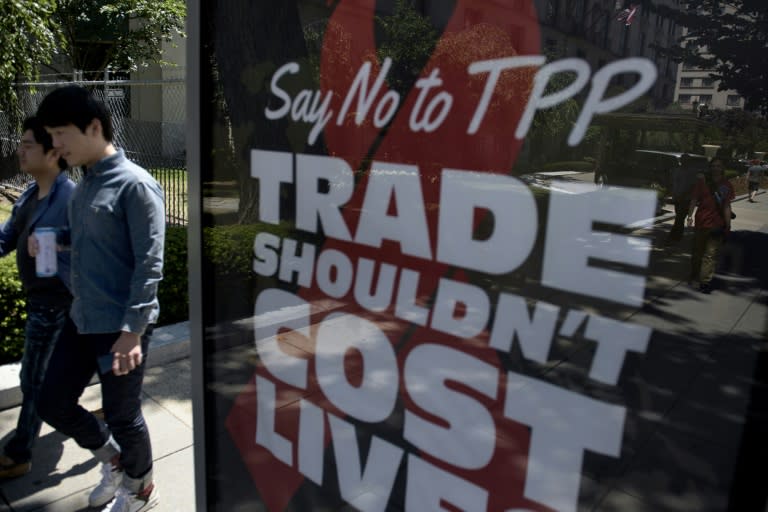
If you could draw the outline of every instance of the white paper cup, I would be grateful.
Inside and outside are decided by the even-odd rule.
[[[38,242],[39,248],[36,258],[36,275],[39,277],[51,277],[57,275],[57,258],[56,235],[56,228],[50,227],[35,228],[34,234]]]

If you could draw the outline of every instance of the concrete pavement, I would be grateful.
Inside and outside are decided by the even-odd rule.
[[[195,511],[191,385],[188,326],[186,322],[157,329],[152,342],[143,391],[143,409],[153,442],[154,474],[160,490],[160,503],[154,510],[161,512]],[[34,453],[31,473],[17,479],[0,482],[0,512],[42,511],[51,512],[68,512],[92,510],[87,503],[87,495],[100,477],[99,466],[86,451],[77,446],[74,442],[44,424]],[[13,432],[20,408],[16,405],[0,412],[0,444],[4,444]],[[99,385],[90,385],[80,401],[86,409],[93,410],[101,408]],[[6,384],[0,390],[0,402],[8,403],[21,394],[8,384],[5,375]]]
[[[768,304],[765,275],[768,234],[768,196],[763,193],[754,204],[742,199],[735,201],[734,242],[725,256],[726,264],[717,289],[710,295],[702,294],[686,285],[688,237],[678,249],[664,249],[659,242],[669,229],[670,216],[663,217],[647,234],[655,239],[645,305],[639,309],[613,313],[615,317],[652,326],[655,333],[647,353],[627,364],[620,389],[590,391],[594,393],[619,393],[628,410],[622,454],[617,460],[586,455],[579,510],[637,512],[666,510],[684,512],[723,511],[737,499],[760,501],[766,496],[754,496],[755,486],[741,486],[752,478],[749,470],[764,452],[766,415],[764,407],[766,359],[764,353]],[[156,331],[157,348],[152,346],[144,391],[144,411],[153,439],[156,480],[161,493],[160,512],[194,511],[193,444],[189,344],[185,323]],[[72,441],[44,426],[34,456],[32,473],[0,484],[0,511],[70,512],[87,510],[87,494],[100,477],[97,464]],[[568,347],[566,357],[542,370],[551,382],[569,382],[571,370],[589,360],[591,347]],[[19,412],[13,398],[12,386],[0,391],[0,401],[6,408],[0,412],[0,442],[6,441],[13,429]],[[98,386],[90,386],[84,395],[83,404],[92,410],[100,407]],[[575,297],[574,303],[589,309],[582,297]],[[758,510],[747,505],[740,510]]]

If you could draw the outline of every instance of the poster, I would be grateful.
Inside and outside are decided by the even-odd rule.
[[[531,1],[461,0],[447,3],[357,0],[201,3],[203,129],[202,182],[213,190],[203,204],[203,318],[205,365],[207,503],[209,510],[515,511],[522,512],[587,510],[608,488],[588,484],[626,464],[651,436],[646,421],[665,412],[673,398],[654,391],[664,379],[691,381],[684,351],[659,332],[647,310],[654,240],[651,233],[661,200],[653,188],[604,186],[593,179],[552,181],[543,186],[522,169],[554,145],[584,158],[597,145],[596,124],[653,93],[660,73],[655,60],[629,55],[600,62],[546,49],[542,8]],[[553,135],[546,126],[567,111],[568,118]],[[666,356],[663,374],[655,372],[658,355]]]

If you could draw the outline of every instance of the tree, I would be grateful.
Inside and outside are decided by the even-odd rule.
[[[712,137],[714,142],[720,143],[727,152],[729,157],[734,153],[741,156],[748,156],[753,152],[762,150],[768,142],[768,120],[748,112],[737,109],[729,110],[713,110],[710,114],[708,120],[716,130],[716,134]]]
[[[161,47],[163,42],[171,41],[174,35],[183,33],[186,11],[185,0],[58,0],[56,20],[67,43],[66,55],[73,69],[100,72],[108,67],[123,70],[133,70],[152,62],[162,62]]]
[[[59,45],[59,32],[53,17],[56,7],[56,0],[13,0],[0,3],[0,111],[9,116],[12,124],[16,124],[21,114],[18,104],[14,83],[22,79],[35,80],[39,75],[39,66],[47,62]]]
[[[682,2],[680,9],[659,5],[655,7],[660,15],[669,17],[687,30],[674,47],[656,49],[678,61],[704,69],[712,70],[711,77],[720,81],[719,90],[736,90],[746,99],[746,109],[759,111],[768,115],[768,68],[763,61],[768,50],[768,3],[764,0],[733,0],[727,3],[720,0],[688,0]]]
[[[51,65],[56,54],[65,58],[74,69],[101,72],[108,67],[124,70],[133,70],[152,62],[162,62],[161,45],[183,31],[186,14],[185,0],[14,0],[0,2],[0,110],[11,116],[14,123],[20,115],[14,83],[23,80],[35,81],[39,76],[40,65]]]

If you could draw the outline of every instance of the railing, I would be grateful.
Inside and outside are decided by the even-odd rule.
[[[90,89],[96,97],[103,101],[111,113],[115,136],[115,145],[125,150],[126,156],[152,173],[163,188],[165,195],[166,217],[169,224],[187,224],[187,182],[185,140],[185,83],[183,78],[160,80],[111,80],[106,73],[104,80],[90,81],[54,81],[16,84],[21,109],[25,116],[33,114],[44,97],[55,88],[75,83]],[[15,153],[20,134],[2,110],[0,110],[0,186],[24,188],[32,179],[19,171]],[[74,171],[72,177],[79,180],[79,171]]]

